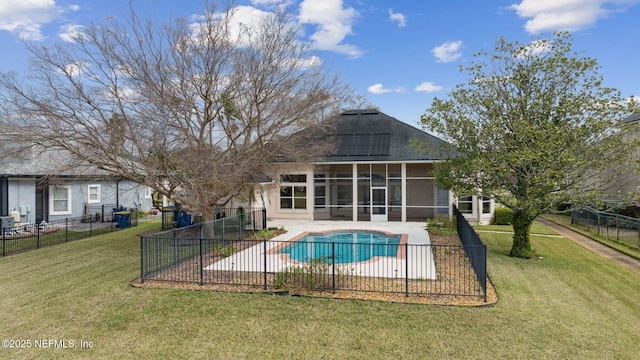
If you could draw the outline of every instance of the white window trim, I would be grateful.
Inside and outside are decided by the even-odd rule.
[[[280,183],[278,187],[278,206],[279,210],[283,211],[300,212],[305,212],[309,210],[309,175],[306,173],[284,173],[280,175]],[[292,204],[292,208],[283,208],[281,201],[283,197],[281,195],[281,191],[282,187],[291,187],[292,194],[291,198]],[[305,196],[306,204],[304,208],[295,208],[295,199],[300,199],[303,197],[295,197],[295,187],[305,187]],[[289,182],[282,179],[283,176],[287,176],[289,175],[302,175],[306,176],[306,182]],[[288,199],[290,197],[284,197]]]
[[[72,194],[70,186],[50,186],[49,193],[49,215],[72,215]],[[54,202],[53,191],[56,189],[67,189],[67,209],[63,211],[54,211]]]
[[[152,199],[152,195],[154,191],[153,188],[149,187],[150,186],[145,186],[144,197],[146,199]]]
[[[87,203],[101,203],[101,186],[98,184],[89,184],[88,187],[87,199]],[[97,188],[97,198],[96,200],[92,200],[91,197],[91,189],[93,188]]]
[[[459,210],[462,214],[468,217],[473,217],[477,216],[477,196],[468,194],[463,194],[458,197],[456,202]],[[471,212],[462,212],[459,208],[460,203],[460,199],[464,197],[471,197],[471,201],[463,201],[463,203],[470,203],[471,205]]]
[[[484,196],[479,196],[480,202],[480,211],[483,216],[488,216],[493,214],[493,203],[492,198]],[[484,208],[485,202],[487,202],[489,206],[489,210],[488,212],[484,212]]]

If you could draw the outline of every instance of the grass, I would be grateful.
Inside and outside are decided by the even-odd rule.
[[[0,259],[2,282],[0,291],[0,339],[35,339],[74,340],[76,349],[0,349],[0,358],[121,358],[125,359],[192,358],[236,359],[241,358],[352,358],[455,359],[536,358],[636,358],[639,350],[640,325],[640,276],[590,252],[569,240],[551,237],[532,237],[533,245],[543,260],[524,260],[508,257],[512,235],[496,233],[480,233],[488,248],[488,270],[501,298],[497,305],[483,308],[451,307],[252,294],[202,292],[165,289],[142,289],[129,286],[129,282],[139,275],[139,241],[135,234],[147,231],[160,223],[142,222],[138,227]],[[93,342],[91,349],[78,349],[80,340]]]
[[[478,225],[473,228],[480,231],[485,231],[504,232],[512,234],[513,232],[513,227],[510,225]],[[557,233],[550,229],[540,224],[534,222],[531,227],[530,234],[534,235],[538,234],[547,235],[557,235]]]

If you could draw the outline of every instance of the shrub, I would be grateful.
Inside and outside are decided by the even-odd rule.
[[[302,290],[313,291],[319,288],[325,288],[329,287],[331,278],[328,274],[330,267],[330,259],[326,257],[321,257],[313,259],[309,259],[307,266],[300,266],[288,267],[281,271],[276,273],[274,280],[276,288],[283,288],[293,290]]]
[[[441,217],[439,218],[431,218],[427,219],[427,228],[430,233],[434,235],[457,235],[456,219],[452,217],[447,218]]]
[[[512,209],[506,208],[496,208],[494,212],[494,217],[492,223],[492,224],[497,225],[511,225],[513,221],[513,219],[514,213]]]

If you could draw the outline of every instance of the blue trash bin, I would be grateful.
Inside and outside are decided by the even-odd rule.
[[[192,224],[192,221],[191,214],[183,210],[182,210],[178,212],[177,220],[176,223],[177,223],[177,227],[183,227],[188,226]]]
[[[118,228],[122,229],[130,227],[130,213],[128,212],[118,212],[116,213],[115,214],[115,218],[117,222]]]

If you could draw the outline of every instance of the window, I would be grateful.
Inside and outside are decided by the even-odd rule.
[[[71,191],[70,187],[66,186],[50,186],[50,215],[71,215]]]
[[[491,198],[486,196],[483,196],[482,199],[482,214],[490,214],[491,212]]]
[[[145,187],[144,198],[147,199],[152,199],[153,193],[154,192],[153,188],[147,186]]]
[[[473,196],[469,195],[463,195],[458,198],[458,210],[463,214],[472,214],[473,212]]]
[[[88,203],[99,203],[101,202],[100,189],[100,185],[89,185],[88,188]]]
[[[437,191],[437,198],[438,214],[443,215],[448,215],[449,213],[449,191],[445,189],[438,188]]]
[[[308,177],[304,174],[285,174],[281,175],[281,181],[287,183],[306,183],[306,178]]]
[[[306,195],[307,191],[306,184],[306,175],[300,174],[291,175],[287,174],[288,175],[281,175],[281,180],[282,184],[280,187],[280,209],[307,209],[307,200]]]

